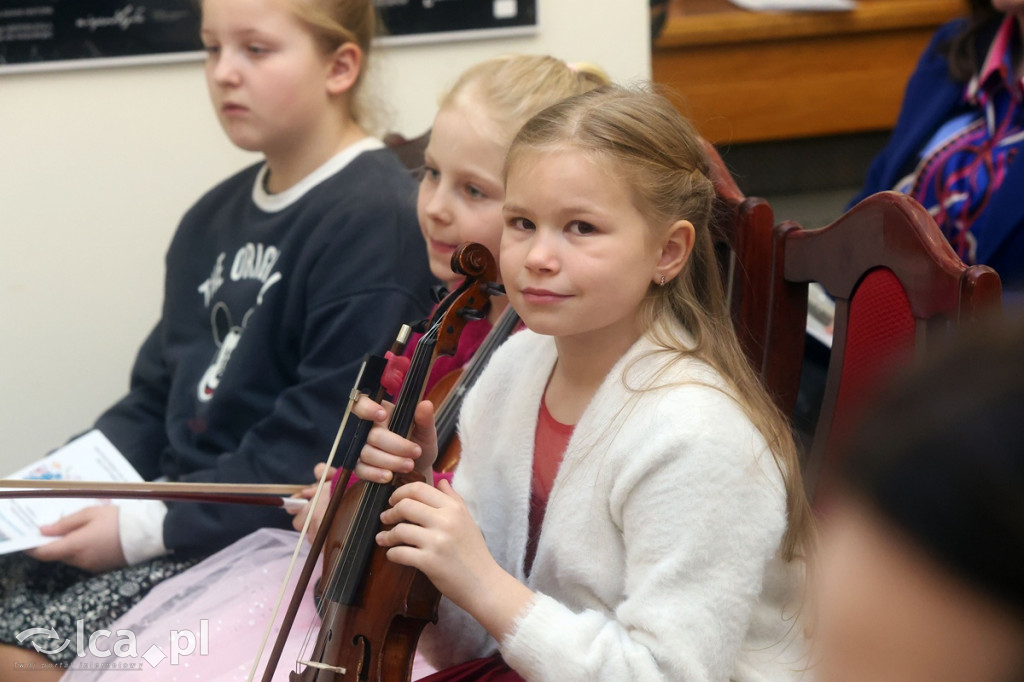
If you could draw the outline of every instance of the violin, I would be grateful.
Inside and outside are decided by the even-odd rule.
[[[469,362],[463,368],[451,371],[439,380],[432,388],[428,398],[437,404],[440,399],[440,405],[435,414],[435,424],[437,433],[438,455],[433,468],[437,473],[448,473],[454,471],[461,456],[461,445],[456,432],[457,420],[464,397],[483,371],[493,353],[513,332],[518,326],[520,318],[511,306],[507,306]]]
[[[321,598],[322,623],[310,656],[298,663],[306,668],[289,675],[291,682],[399,682],[410,678],[415,649],[421,630],[429,622],[436,622],[439,593],[421,571],[387,561],[384,549],[377,546],[374,538],[382,528],[379,518],[396,488],[419,477],[415,473],[396,477],[389,484],[360,481],[346,490],[344,478],[333,494],[342,496],[338,505],[333,498],[320,528],[327,538],[323,551],[325,566]],[[482,319],[486,314],[490,293],[496,290],[497,268],[492,255],[480,244],[464,244],[452,256],[452,269],[466,276],[461,285],[440,303],[419,341],[387,428],[406,437],[412,432],[414,408],[420,402],[431,365],[438,354],[454,355],[460,332],[469,319]],[[287,616],[263,676],[264,682],[271,681],[290,626]],[[306,586],[301,579],[288,612],[294,614]],[[310,561],[318,560],[311,550]]]

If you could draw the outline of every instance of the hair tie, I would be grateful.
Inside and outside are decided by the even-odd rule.
[[[590,62],[584,61],[578,61],[574,62],[564,62],[572,75],[581,78],[597,86],[602,86],[611,84],[611,79],[607,73],[600,67]]]

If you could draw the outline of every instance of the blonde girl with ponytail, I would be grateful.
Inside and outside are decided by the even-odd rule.
[[[531,682],[798,680],[806,667],[799,611],[809,519],[790,431],[746,363],[731,325],[713,256],[710,229],[714,193],[701,141],[689,123],[660,95],[608,86],[570,98],[535,115],[516,135],[506,161],[500,267],[510,302],[528,327],[501,347],[466,399],[459,422],[464,458],[452,482],[407,484],[396,491],[381,521],[394,527],[377,535],[390,560],[421,569],[444,594],[438,628],[425,632],[421,649],[440,671],[427,680],[527,680]],[[395,472],[427,471],[436,453],[429,402],[419,407],[413,441],[374,427],[356,472],[364,479],[387,482]],[[387,410],[364,398],[356,408],[361,417],[384,421]]]

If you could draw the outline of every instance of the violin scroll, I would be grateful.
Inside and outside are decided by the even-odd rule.
[[[490,305],[489,298],[496,285],[498,277],[498,268],[493,256],[487,248],[477,243],[468,242],[459,246],[452,255],[451,266],[453,271],[466,277],[466,281],[453,293],[457,297],[449,305],[437,334],[436,354],[450,356],[455,354],[458,342],[458,338],[468,321],[483,319],[487,314]]]

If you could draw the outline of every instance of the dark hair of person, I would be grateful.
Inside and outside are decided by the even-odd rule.
[[[950,77],[957,82],[967,82],[979,71],[988,46],[988,38],[992,36],[1005,15],[993,7],[991,0],[967,0],[970,15],[961,31],[940,48],[948,60]]]
[[[1024,558],[1024,324],[994,324],[952,346],[947,352],[913,371],[883,394],[844,449],[840,484],[846,492],[867,504],[953,575],[1004,605],[1024,624],[1024,582],[1021,578],[1021,563]]]

